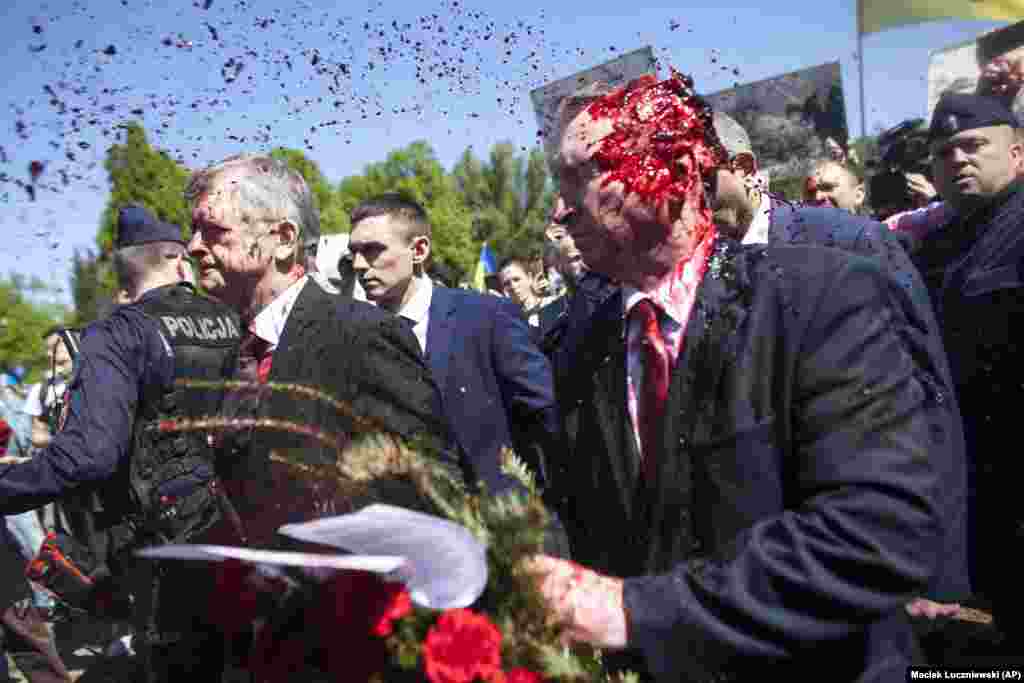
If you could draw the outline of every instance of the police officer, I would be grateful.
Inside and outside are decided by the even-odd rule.
[[[189,667],[188,658],[173,653],[173,644],[190,622],[189,606],[202,601],[184,568],[157,576],[162,570],[148,563],[132,563],[132,551],[143,545],[188,541],[218,519],[222,502],[213,470],[213,453],[205,433],[164,433],[157,428],[161,421],[208,416],[217,412],[221,393],[218,388],[195,388],[188,380],[220,381],[234,370],[240,336],[237,316],[225,306],[198,294],[190,283],[191,273],[179,227],[161,222],[141,206],[127,206],[119,214],[114,263],[127,303],[84,330],[58,431],[49,446],[27,463],[0,467],[0,514],[12,514],[64,497],[92,490],[98,503],[85,541],[100,560],[93,577],[126,577],[135,588],[135,646],[147,678],[161,680],[181,677],[188,670],[173,672],[174,659]]]
[[[1024,596],[1019,587],[1019,555],[1024,543],[1024,509],[1019,501],[1024,465],[1014,449],[1006,446],[1020,440],[1020,406],[1024,398],[1024,364],[1018,347],[1024,335],[1024,229],[1024,147],[1021,128],[1013,113],[1001,101],[980,95],[949,93],[940,98],[932,117],[929,134],[935,183],[942,198],[953,210],[951,218],[924,238],[914,256],[925,277],[937,313],[963,417],[969,467],[969,538],[973,588],[994,611],[996,625],[1005,636],[1005,654],[1019,656],[1024,652]]]

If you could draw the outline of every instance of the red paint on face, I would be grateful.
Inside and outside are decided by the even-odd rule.
[[[809,199],[813,198],[817,190],[817,182],[815,176],[810,176],[806,178],[804,192],[805,198]]]
[[[693,227],[698,239],[712,226],[711,213],[702,189],[703,180],[727,160],[714,132],[711,108],[694,94],[692,79],[673,71],[672,76],[659,83],[654,75],[644,76],[593,103],[587,110],[593,120],[610,119],[614,126],[613,132],[601,140],[593,157],[601,171],[607,174],[602,186],[621,181],[626,196],[635,193],[651,205],[696,203],[697,223]]]

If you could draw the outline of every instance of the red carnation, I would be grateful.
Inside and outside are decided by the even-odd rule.
[[[383,670],[388,661],[389,653],[383,637],[391,633],[393,621],[409,613],[412,609],[408,594],[402,584],[386,581],[376,574],[359,571],[343,571],[332,576],[324,585],[320,600],[308,613],[308,623],[321,640],[326,657],[326,669],[340,680],[356,682],[368,680],[372,675]]]
[[[431,683],[471,683],[477,680],[490,681],[501,673],[500,666],[501,631],[486,617],[467,609],[453,609],[443,613],[428,633],[422,648],[426,674]]]
[[[412,612],[412,605],[410,595],[403,585],[398,583],[386,583],[386,589],[389,596],[389,601],[383,613],[373,627],[373,633],[378,636],[383,637],[391,635],[393,631],[393,621],[403,618]]]
[[[537,673],[524,668],[515,668],[505,674],[504,679],[504,683],[543,683],[543,678]]]

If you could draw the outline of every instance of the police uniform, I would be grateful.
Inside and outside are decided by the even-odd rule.
[[[938,317],[963,419],[969,469],[969,552],[973,588],[995,612],[996,625],[1004,635],[1004,654],[1020,656],[1024,653],[1024,595],[1019,588],[1017,555],[1024,544],[1024,508],[1019,501],[1024,465],[1011,445],[1019,440],[1020,405],[1024,402],[1024,364],[1018,347],[1024,333],[1024,181],[1020,177],[964,214],[958,214],[923,239],[913,258],[924,275]],[[932,143],[968,130],[1004,125],[1019,128],[1013,113],[997,99],[967,94],[944,94],[935,108],[929,134]]]
[[[108,317],[85,328],[58,433],[46,449],[27,463],[0,468],[0,512],[7,514],[33,509],[73,492],[95,490],[98,501],[90,545],[101,550],[113,576],[133,571],[130,552],[141,545],[186,541],[216,521],[223,497],[216,488],[213,451],[205,433],[169,432],[157,428],[162,421],[204,417],[217,414],[221,392],[217,387],[193,388],[176,380],[220,381],[230,376],[236,361],[240,330],[237,315],[226,306],[197,294],[190,284],[181,283],[150,289],[133,303],[116,307]],[[156,242],[182,242],[180,228],[158,221],[142,207],[125,207],[119,214],[117,248]],[[164,625],[156,626],[168,609],[186,619],[180,609],[183,596],[173,596],[178,605],[162,599],[145,618],[145,632],[136,632],[136,641],[165,644],[175,640]],[[191,605],[202,598],[194,593],[184,598]],[[163,598],[171,589],[164,584],[156,597]],[[169,583],[182,585],[168,576]]]

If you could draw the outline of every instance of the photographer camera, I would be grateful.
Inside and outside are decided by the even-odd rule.
[[[885,220],[896,214],[922,208],[939,199],[932,183],[932,175],[926,122],[921,118],[907,120],[883,132],[879,137],[880,158],[868,164],[874,171],[869,181],[868,196],[876,219]]]

